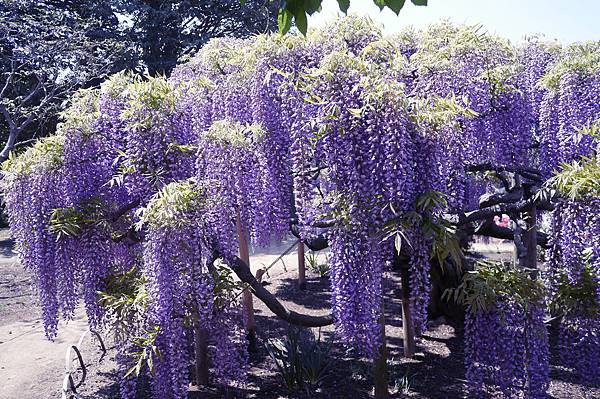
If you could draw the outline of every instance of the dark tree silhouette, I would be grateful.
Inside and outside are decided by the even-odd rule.
[[[95,0],[19,0],[1,2],[0,7],[0,162],[6,160],[12,150],[54,131],[58,113],[65,107],[67,100],[76,89],[97,86],[106,76],[125,69],[152,75],[170,73],[180,57],[193,53],[212,38],[224,36],[245,37],[262,32],[273,31],[277,26],[277,2],[266,0],[253,0],[242,3],[238,0],[186,1],[164,0],[121,0],[110,2]]]

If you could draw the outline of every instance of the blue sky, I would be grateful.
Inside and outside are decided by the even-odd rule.
[[[563,43],[591,40],[600,40],[600,0],[429,0],[428,7],[416,7],[408,0],[398,17],[389,9],[380,12],[378,7],[374,5],[372,0],[351,0],[349,12],[361,15],[368,15],[373,19],[383,24],[385,32],[390,33],[396,32],[409,25],[420,28],[443,19],[448,19],[454,22],[469,24],[481,24],[486,31],[516,41],[522,40],[526,36],[541,34],[548,40],[556,39]],[[310,17],[308,26],[320,26],[340,14],[336,0],[324,0],[321,12]]]

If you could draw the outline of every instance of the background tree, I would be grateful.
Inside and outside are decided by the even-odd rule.
[[[0,133],[4,142],[0,157],[3,162],[15,146],[27,144],[37,137],[54,131],[57,113],[64,108],[64,102],[76,89],[96,84],[105,76],[127,66],[126,47],[110,29],[111,20],[88,16],[66,6],[58,8],[53,1],[39,2],[24,1],[3,3],[0,7],[0,63],[2,71],[0,79]]]
[[[181,1],[171,0],[131,1],[117,1],[113,6],[113,12],[121,14],[121,18],[126,21],[124,29],[133,42],[142,67],[147,68],[148,73],[153,76],[158,73],[167,74],[175,67],[179,58],[194,53],[212,38],[228,36],[239,37],[248,37],[255,34],[269,32],[276,29],[276,4],[265,0],[251,0],[242,5],[239,0]]]
[[[108,75],[123,70],[130,70],[151,75],[162,74],[169,75],[180,57],[193,53],[212,38],[223,36],[245,37],[276,29],[276,4],[262,0],[247,1],[243,6],[238,0],[193,2],[189,1],[119,1],[110,3],[93,0],[78,1],[24,0],[7,2],[0,5],[0,97],[0,133],[3,145],[0,155],[0,161],[6,160],[13,149],[54,131],[58,113],[65,108],[66,101],[78,88],[95,87]]]

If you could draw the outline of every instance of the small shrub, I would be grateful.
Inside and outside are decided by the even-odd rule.
[[[309,252],[305,257],[308,266],[308,270],[314,273],[319,275],[319,277],[324,278],[329,277],[330,273],[330,268],[327,262],[320,263],[317,255],[313,252]]]
[[[394,380],[394,392],[400,394],[408,394],[414,386],[414,380],[415,374],[410,374],[408,369],[403,376]]]
[[[306,390],[307,392],[312,391],[320,385],[330,368],[332,362],[329,356],[329,346],[321,342],[321,336],[315,337],[312,331],[295,327],[291,327],[288,331],[287,337],[282,339],[270,339],[266,345],[268,353],[275,362],[281,374],[288,389],[292,391],[298,389]]]

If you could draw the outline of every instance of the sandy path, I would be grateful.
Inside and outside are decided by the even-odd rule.
[[[32,301],[27,274],[18,263],[15,253],[11,251],[12,242],[1,236],[0,244],[0,399],[60,398],[60,390],[64,376],[66,350],[71,345],[76,344],[81,334],[89,328],[83,311],[79,309],[74,320],[60,322],[57,338],[52,342],[46,339],[38,307]],[[99,371],[114,368],[113,352],[108,341],[109,353],[101,365],[94,364],[98,354],[94,352],[90,342],[86,341],[88,346],[83,354],[87,364],[91,365],[88,376],[82,390],[91,393],[111,384]],[[294,244],[295,240],[287,240],[280,245],[251,254],[251,266],[253,271],[266,267],[276,260],[280,254]],[[265,280],[273,279],[286,272],[297,275],[297,254],[295,248],[271,267]],[[97,396],[102,399],[110,396]]]
[[[59,392],[64,370],[66,349],[72,344],[76,344],[80,336],[87,328],[87,319],[79,312],[78,316],[68,323],[61,322],[58,336],[53,342],[46,339],[41,321],[37,320],[32,322],[14,322],[0,327],[0,379],[3,383],[0,392],[0,398],[35,398],[40,397],[40,391],[48,393],[45,397],[55,397]]]

